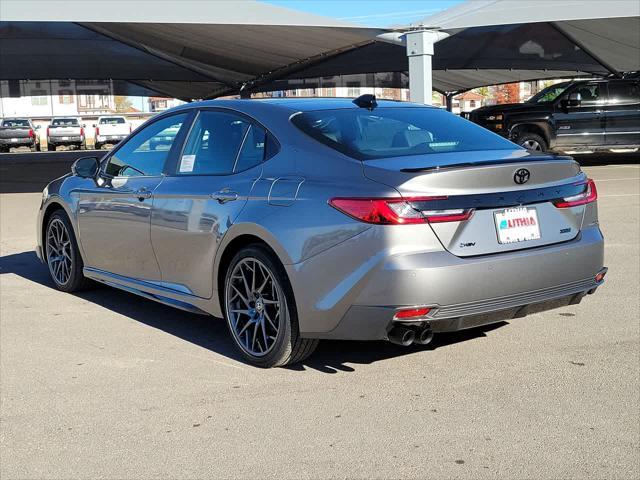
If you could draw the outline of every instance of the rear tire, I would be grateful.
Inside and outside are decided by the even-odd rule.
[[[50,275],[57,289],[69,293],[85,289],[90,285],[90,281],[83,274],[83,263],[71,224],[67,216],[61,209],[52,214],[47,223],[44,244],[44,250]]]
[[[79,147],[80,150],[86,150],[86,143],[84,142],[80,144]]]
[[[56,146],[52,144],[47,144],[47,150],[50,151],[56,151]]]
[[[546,140],[541,136],[537,134],[529,132],[525,132],[518,135],[517,144],[531,151],[542,152],[547,151],[548,147]]]
[[[283,266],[265,246],[254,244],[244,248],[237,253],[231,262],[225,275],[223,308],[229,331],[236,347],[247,362],[262,368],[278,367],[299,362],[310,356],[318,345],[318,340],[301,338],[298,325],[297,310],[292,289]]]

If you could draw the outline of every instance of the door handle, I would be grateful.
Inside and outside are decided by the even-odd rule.
[[[224,189],[210,195],[213,199],[217,200],[221,204],[237,200],[238,198],[238,192],[233,192],[228,189]]]
[[[144,187],[142,187],[135,191],[134,194],[140,201],[145,201],[143,200],[148,199],[152,196],[152,192]]]

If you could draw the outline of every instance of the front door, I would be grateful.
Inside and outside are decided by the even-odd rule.
[[[557,134],[556,145],[563,147],[594,145],[605,145],[605,115],[604,110],[606,98],[606,85],[602,83],[595,83],[580,84],[569,90],[562,96],[563,100],[568,98],[569,94],[577,92],[581,97],[581,104],[577,106],[564,106],[561,99],[556,104],[554,114]]]
[[[640,81],[636,80],[611,80],[609,83],[609,95],[606,110],[606,131],[607,145],[623,147],[626,146],[636,146],[640,145]]]
[[[249,199],[253,184],[261,175],[263,161],[268,157],[267,135],[264,129],[246,117],[231,111],[202,110],[195,120],[181,156],[177,160],[172,174],[168,175],[155,191],[151,230],[151,238],[162,273],[163,286],[187,294],[210,299],[214,291],[213,267],[218,245]]]
[[[160,281],[160,271],[150,241],[150,224],[153,193],[163,180],[163,167],[174,151],[173,140],[187,118],[187,112],[158,119],[128,139],[103,162],[96,185],[78,192],[77,214],[81,245],[84,253],[86,267],[92,268],[138,280]]]

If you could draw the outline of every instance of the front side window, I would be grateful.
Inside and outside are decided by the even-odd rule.
[[[351,157],[362,160],[423,154],[485,150],[514,150],[520,148],[511,142],[475,124],[443,110],[432,108],[392,107],[375,109],[371,111],[360,109],[346,109],[311,111],[295,115],[292,121],[298,128],[320,142]]]
[[[236,171],[236,161],[241,162],[245,166],[259,158],[259,162],[263,160],[265,146],[264,139],[264,131],[244,118],[231,113],[218,111],[201,111],[194,123],[178,164],[178,174],[221,175],[227,175]],[[261,137],[260,130],[262,130],[262,142]]]
[[[579,93],[581,96],[581,104],[594,104],[599,102],[603,100],[601,91],[600,84],[587,84],[585,85],[581,85],[574,89],[571,93]]]
[[[571,84],[568,82],[564,82],[552,85],[542,90],[528,100],[527,103],[539,103],[543,104],[550,103],[556,100],[567,88]]]
[[[126,141],[126,143],[113,154],[106,167],[105,173],[111,176],[123,176],[127,177],[138,176],[156,176],[162,173],[164,165],[177,134],[189,114],[184,113],[166,117],[153,123],[146,127]]]

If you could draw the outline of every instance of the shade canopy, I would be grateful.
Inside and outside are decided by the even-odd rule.
[[[35,0],[3,0],[0,9],[0,80],[96,79],[118,80],[114,88],[125,87],[127,82],[167,95],[182,98],[199,98],[237,92],[247,81],[264,80],[290,72],[325,57],[369,42],[384,30],[351,25],[337,20],[304,13],[257,2],[184,0],[168,2],[150,2],[142,0],[110,1],[84,0],[49,1]]]
[[[560,2],[547,2],[524,0],[473,0],[421,20],[414,28],[431,28],[447,33],[448,37],[436,43],[433,61],[433,87],[442,92],[461,91],[480,86],[527,80],[581,76],[617,74],[640,70],[640,3],[636,0],[613,0],[601,1],[567,0]],[[379,41],[342,53],[288,76],[288,80],[354,73],[389,72],[407,71],[408,65],[404,44]],[[342,82],[349,82],[349,78],[342,78]]]
[[[2,0],[0,7],[0,80],[40,80],[61,79],[112,80],[115,94],[139,92],[187,99],[216,97],[244,90],[252,91],[325,85],[407,87],[408,62],[401,35],[407,28],[385,30],[364,27],[257,2],[187,0],[153,3],[142,0]],[[450,35],[436,44],[433,62],[433,86],[441,92],[454,92],[485,85],[535,79],[614,74],[640,70],[640,2],[633,0],[610,0],[604,1],[564,0],[547,9],[541,0],[474,0],[422,20],[419,25],[443,31]]]

